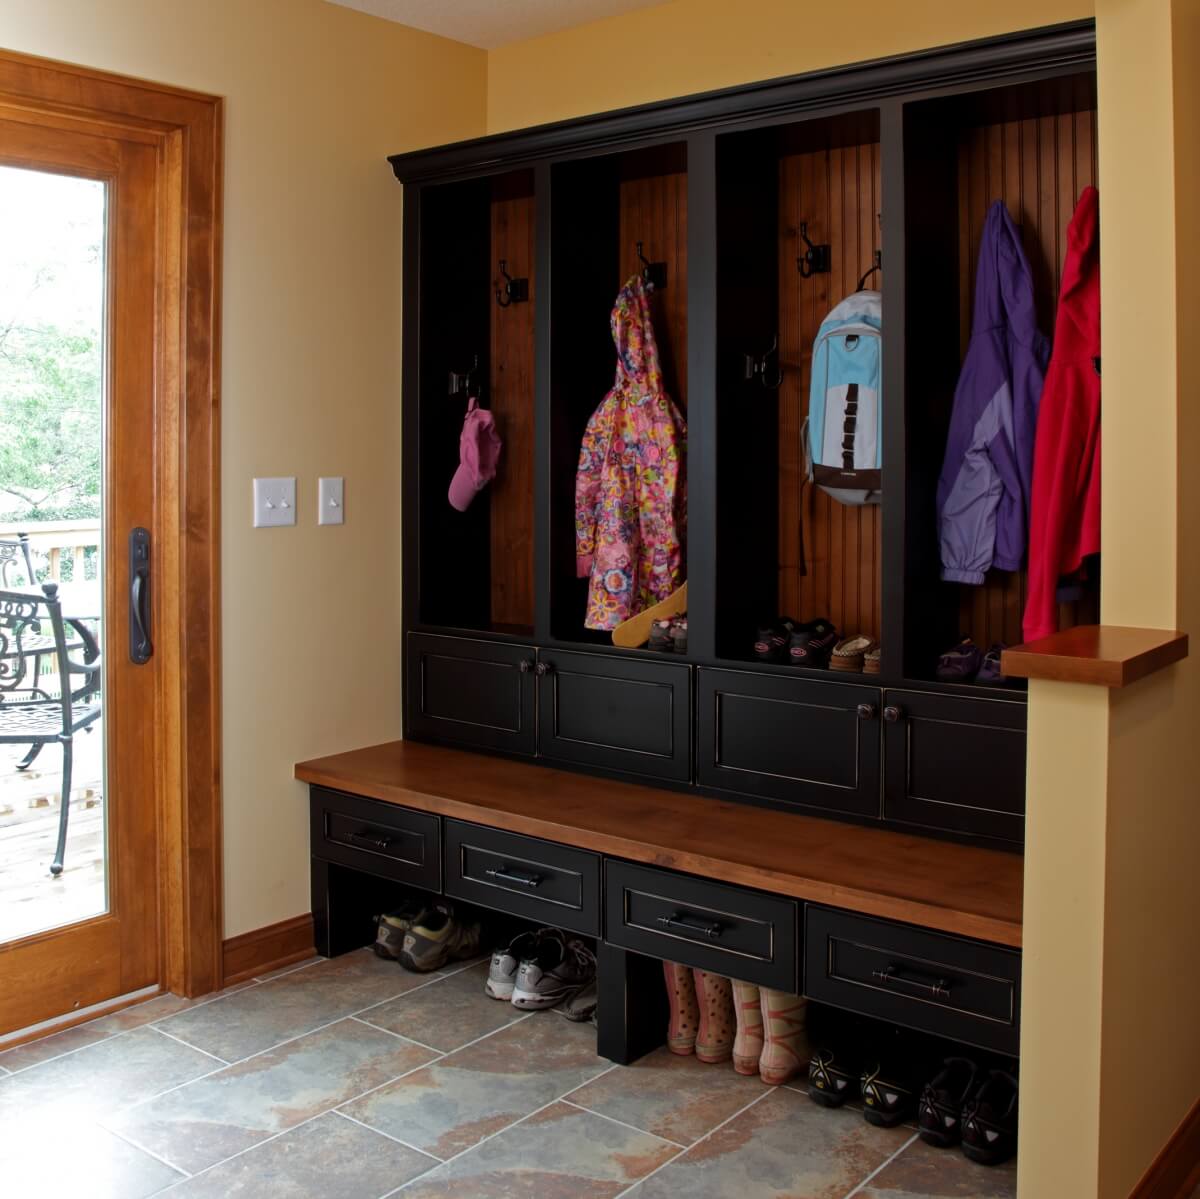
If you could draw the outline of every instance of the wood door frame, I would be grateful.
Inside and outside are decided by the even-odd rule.
[[[222,986],[222,920],[219,470],[220,310],[223,165],[223,99],[216,97],[0,49],[0,113],[48,125],[153,140],[158,149],[157,192],[160,230],[156,249],[158,336],[155,350],[156,562],[155,616],[160,630],[180,630],[176,637],[159,636],[157,649],[163,656],[158,728],[160,980],[164,989],[192,998]]]

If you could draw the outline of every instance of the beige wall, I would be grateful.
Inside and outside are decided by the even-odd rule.
[[[1009,0],[999,5],[971,0],[861,0],[849,11],[790,0],[676,0],[662,5],[504,47],[489,53],[488,129],[493,132],[702,91],[1092,16],[1093,0]]]
[[[399,373],[401,192],[384,160],[387,153],[481,134],[485,127],[486,54],[317,0],[0,0],[0,42],[8,48],[216,93],[227,98],[223,361],[223,540],[225,932],[228,937],[308,910],[308,836],[304,788],[290,779],[295,760],[399,736]],[[295,474],[299,481],[299,527],[290,530],[250,529],[250,479],[256,474]],[[315,527],[317,475],[345,475],[347,523],[342,529]]]

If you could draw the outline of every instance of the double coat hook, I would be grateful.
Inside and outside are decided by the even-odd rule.
[[[761,355],[744,354],[744,379],[749,382],[757,378],[763,388],[770,390],[779,390],[783,380],[783,370],[778,354],[778,334],[773,337],[771,348]],[[775,360],[775,368],[772,374],[768,375],[768,362],[773,356]]]
[[[448,392],[451,397],[456,397],[465,394],[469,396],[477,396],[478,392],[475,378],[479,368],[479,354],[474,354],[472,366],[465,372],[449,371],[449,379]]]
[[[656,290],[661,290],[667,286],[667,262],[650,262],[643,253],[643,242],[639,240],[636,244],[636,252],[642,267],[641,275],[646,284]]]
[[[507,259],[499,259],[499,273],[503,278],[504,282],[495,292],[497,304],[503,308],[515,303],[527,302],[529,298],[529,282],[527,277],[514,278],[507,272]]]
[[[831,269],[831,246],[827,244],[815,245],[807,235],[807,222],[800,222],[799,235],[807,249],[797,257],[797,267],[801,277],[807,279],[816,274],[829,273]]]

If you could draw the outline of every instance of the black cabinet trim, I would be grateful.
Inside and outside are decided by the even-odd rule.
[[[984,79],[999,80],[1037,71],[1066,72],[1095,65],[1096,53],[1095,20],[1084,20],[727,88],[459,142],[388,157],[396,177],[403,183],[487,174],[548,157],[623,147],[638,142],[676,140],[690,132],[727,125],[761,122],[823,108],[862,107],[900,93],[952,89]]]
[[[477,853],[503,857],[506,862],[514,862],[537,868],[545,868],[545,863],[510,853],[502,853],[483,845],[462,841],[459,845],[459,873],[464,879],[468,879],[475,885],[494,888],[507,894],[524,894],[501,884],[488,881],[468,872],[466,853],[473,850]],[[579,911],[581,905],[541,895],[530,895],[540,902],[560,906],[572,910]],[[583,873],[558,866],[554,866],[555,873],[579,880],[581,895],[583,887]]]
[[[677,751],[675,732],[676,702],[675,685],[647,680],[621,679],[623,685],[663,690],[667,692],[671,713],[668,736],[669,748],[664,752],[627,747],[607,742],[567,736],[560,731],[560,695],[557,682],[560,677],[593,677],[582,673],[558,669],[550,676],[553,692],[551,715],[554,741],[580,745],[672,761]]]

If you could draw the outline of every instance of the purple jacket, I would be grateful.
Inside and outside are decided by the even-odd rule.
[[[1034,441],[1039,401],[1049,354],[1049,341],[1037,330],[1031,271],[1017,230],[1002,201],[996,201],[988,212],[979,251],[972,333],[955,393],[943,467],[936,494],[943,579],[980,585],[987,569],[1019,570],[1026,552]]]

